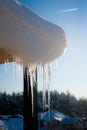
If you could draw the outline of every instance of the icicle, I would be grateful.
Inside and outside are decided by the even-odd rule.
[[[32,99],[32,116],[33,114],[34,109],[33,106],[33,87],[34,83],[33,78],[33,72],[34,71],[30,70],[30,77],[31,87]]]
[[[43,111],[45,108],[49,108],[50,104],[50,69],[51,71],[50,66],[51,65],[47,64],[43,66]],[[46,92],[47,91],[49,92],[47,93],[48,95],[47,97]],[[48,100],[48,102],[46,101]],[[48,99],[47,98],[48,96]]]
[[[7,74],[7,62],[5,60],[5,74]]]
[[[50,69],[50,65],[48,65],[48,104],[50,107],[50,77],[51,76]]]
[[[8,58],[5,62],[5,72],[7,75],[7,71],[9,67],[9,65]]]
[[[33,101],[33,88],[35,85],[35,81],[36,83],[35,78],[35,70],[31,68],[28,68],[27,75],[28,77],[30,74],[30,79],[31,87],[32,99],[32,116],[34,111],[34,107],[33,104],[34,106]]]
[[[7,58],[7,68],[9,68],[9,62]]]
[[[45,110],[46,100],[46,67],[47,66],[43,65],[43,112]]]
[[[51,73],[51,69],[49,63],[48,66],[48,104],[49,114],[48,112],[49,116],[49,120],[50,118],[50,92],[51,82],[50,84],[51,80],[50,81]]]
[[[16,72],[19,76],[20,82],[21,80],[21,79],[23,76],[23,68],[22,70],[23,66],[23,65],[18,62],[14,62],[14,67],[13,65],[14,69],[13,71]],[[14,71],[14,70],[15,70],[16,71]]]
[[[51,73],[51,69],[50,64],[47,64],[42,66],[43,68],[43,111],[46,109],[48,109],[49,111],[48,115],[49,113],[49,118],[50,120],[50,92],[51,82],[50,84],[51,80],[50,82]],[[46,92],[47,92],[47,93],[46,94]]]
[[[13,62],[13,84],[15,81],[15,77],[14,79],[15,73],[15,62]]]

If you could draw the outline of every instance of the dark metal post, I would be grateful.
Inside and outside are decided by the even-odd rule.
[[[34,125],[33,126],[33,130],[38,130],[38,98],[37,85],[37,67],[36,69],[36,73],[35,71],[36,77],[36,81],[33,88],[33,104],[34,108],[33,121]]]
[[[28,73],[28,71],[27,67],[24,67],[24,130],[31,130],[29,129],[33,130],[33,125],[32,112],[32,99],[31,86],[30,79],[30,75],[26,74]]]

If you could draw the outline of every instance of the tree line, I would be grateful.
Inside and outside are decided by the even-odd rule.
[[[56,91],[51,91],[50,94],[50,109],[55,109],[63,113],[73,117],[86,117],[87,115],[87,98],[83,98],[83,97],[78,99],[73,95],[69,92],[63,93],[59,93]],[[23,111],[24,99],[22,91],[21,93],[17,93],[13,92],[12,94],[8,94],[5,92],[0,92],[0,115],[5,114],[5,115],[8,114],[13,115],[18,114],[22,114],[23,116]],[[44,92],[40,91],[38,93],[38,112],[42,112],[43,110],[43,93]],[[48,99],[47,93],[46,91],[46,103]]]
[[[73,95],[69,92],[68,91],[65,93],[61,92],[63,93],[59,93],[56,91],[51,91],[50,94],[50,109],[55,109],[72,117],[87,117],[87,98],[82,97],[78,99]],[[42,99],[43,101],[42,96],[42,92],[41,90],[38,94],[38,100],[39,104],[38,102],[39,106],[39,111],[42,111],[43,107],[42,109]],[[47,97],[47,91],[46,94],[46,103],[48,98]]]
[[[5,92],[1,93],[3,92],[0,92],[0,115],[6,115],[11,114],[9,115],[22,114],[23,116],[23,93],[17,93],[13,92],[12,94],[8,94]]]

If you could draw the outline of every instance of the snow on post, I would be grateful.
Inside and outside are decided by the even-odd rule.
[[[44,64],[49,63],[53,61],[62,55],[67,47],[67,45],[65,33],[62,28],[47,21],[33,12],[32,11],[21,4],[20,4],[14,0],[0,0],[0,58],[0,63],[3,63],[7,61],[9,62],[15,60],[28,66],[28,65],[35,66],[39,64]]]
[[[45,71],[47,68],[48,65],[48,69],[46,72],[43,72],[43,78],[44,76],[43,83],[43,90],[44,88],[43,96],[43,100],[44,106],[48,106],[49,108],[50,102],[50,95],[48,90],[48,105],[46,104],[45,99],[46,94],[45,93],[45,86],[49,85],[48,86],[49,91],[50,89],[50,78],[49,74],[50,74],[49,64],[61,56],[65,51],[67,47],[67,43],[66,36],[64,30],[60,27],[52,23],[47,21],[27,8],[16,0],[0,0],[0,64],[8,62],[17,61],[17,62],[26,66],[33,69],[37,67],[37,65],[42,64],[43,66],[43,70]]]

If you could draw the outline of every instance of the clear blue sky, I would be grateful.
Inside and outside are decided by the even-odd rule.
[[[66,92],[67,90],[73,94],[78,97],[83,97],[81,96],[87,97],[87,0],[18,0],[21,2],[26,6],[39,15],[43,17],[49,21],[58,25],[63,28],[66,34],[69,46],[67,51],[66,51],[65,55],[59,58],[57,63],[56,67],[53,67],[52,76],[52,85],[51,90],[56,90],[60,92]],[[17,75],[17,73],[13,74],[13,64],[11,64],[9,68],[8,66],[7,73],[6,75],[5,69],[5,65],[0,65],[0,90],[2,91],[6,90],[7,92],[14,91],[22,91],[23,89],[23,82],[21,76],[20,78],[20,74]]]

